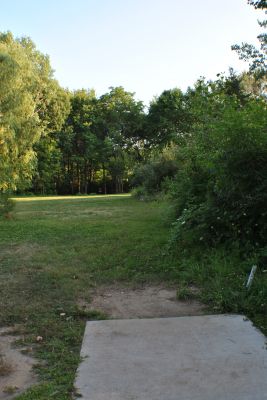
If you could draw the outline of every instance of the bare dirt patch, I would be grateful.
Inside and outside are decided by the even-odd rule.
[[[160,286],[145,286],[145,287],[130,289],[131,288],[111,287],[99,287],[92,295],[92,301],[90,304],[82,303],[79,305],[89,310],[98,310],[106,314],[112,318],[119,318],[123,319],[136,318],[148,318],[171,317],[195,315],[202,315],[205,311],[204,305],[195,300],[181,301],[177,300],[177,290],[174,288],[168,288]]]
[[[19,349],[13,346],[15,340],[19,339],[19,337],[12,335],[12,330],[5,328],[0,328],[0,399],[10,400],[37,382],[37,379],[32,370],[35,360],[31,357],[22,353]]]

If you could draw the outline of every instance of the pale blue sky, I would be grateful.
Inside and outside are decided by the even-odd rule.
[[[55,71],[55,76],[61,85],[70,89],[87,88],[94,88],[99,96],[107,91],[110,86],[123,86],[126,90],[136,92],[136,98],[148,104],[154,95],[159,95],[163,90],[178,87],[184,90],[193,84],[201,76],[212,79],[220,72],[227,71],[230,66],[239,71],[245,70],[246,66],[230,48],[231,44],[247,41],[251,43],[257,43],[256,36],[261,32],[256,19],[261,15],[243,0],[88,0],[0,0],[0,32],[9,30],[16,36],[30,36],[40,50],[50,56],[52,66]]]

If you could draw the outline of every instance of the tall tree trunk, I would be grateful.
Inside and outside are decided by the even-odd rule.
[[[70,181],[71,185],[71,192],[73,196],[74,192],[74,170],[73,163],[71,163],[71,170],[70,168],[71,174],[71,183]]]
[[[88,180],[90,185],[92,183],[93,175],[93,168],[91,163],[89,170],[89,175]]]
[[[103,188],[104,194],[107,194],[106,179],[106,169],[104,163],[102,164],[103,174]]]
[[[80,171],[79,164],[77,164],[77,177],[78,189],[78,193],[81,193],[81,182]]]
[[[103,174],[103,188],[104,194],[107,194],[107,183],[106,172],[106,168],[104,163],[102,164]]]
[[[84,193],[87,194],[88,190],[88,164],[89,163],[85,162],[84,173]]]
[[[115,190],[116,194],[119,193],[119,180],[117,175],[115,178]]]

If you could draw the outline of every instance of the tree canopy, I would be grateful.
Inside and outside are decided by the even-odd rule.
[[[61,126],[69,110],[68,97],[65,91],[61,89],[57,82],[53,79],[48,57],[37,51],[32,41],[28,38],[14,39],[11,33],[0,34],[0,78],[1,82],[0,93],[0,190],[8,190],[23,187],[30,181],[33,174],[36,160],[33,146],[41,137],[50,131]]]
[[[233,45],[231,49],[236,50],[241,60],[242,59],[250,62],[250,71],[254,72],[260,77],[264,75],[266,76],[267,66],[267,33],[265,32],[259,34],[258,37],[260,47],[258,48],[252,45],[247,43],[243,43],[240,45]],[[267,0],[248,0],[248,4],[252,5],[255,9],[262,10],[266,13],[267,7]],[[260,27],[265,28],[267,27],[267,19],[262,21],[258,21]]]

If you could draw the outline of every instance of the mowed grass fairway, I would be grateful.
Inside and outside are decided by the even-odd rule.
[[[1,326],[18,325],[18,333],[24,334],[24,344],[33,345],[40,363],[38,367],[41,383],[17,399],[70,399],[76,369],[79,362],[79,353],[85,320],[103,318],[96,312],[86,312],[78,306],[80,300],[90,301],[90,290],[103,283],[124,282],[128,285],[132,283],[169,280],[176,281],[177,269],[175,260],[163,252],[169,239],[169,227],[166,220],[167,203],[137,201],[127,195],[116,196],[56,197],[17,198],[12,220],[0,220],[0,246]],[[44,339],[37,343],[36,336],[40,336]]]
[[[111,196],[98,196],[34,197],[16,198],[16,206],[12,219],[0,221],[0,327],[15,326],[24,348],[32,349],[38,361],[39,384],[16,398],[20,400],[45,400],[49,399],[68,400],[72,398],[73,384],[86,320],[106,318],[97,311],[88,311],[79,305],[90,302],[91,293],[102,284],[108,285],[117,284],[128,286],[143,283],[169,282],[177,286],[179,298],[185,300],[192,296],[189,285],[193,284],[200,288],[197,298],[208,304],[211,311],[217,313],[239,313],[247,315],[263,332],[267,334],[267,269],[258,269],[250,291],[246,290],[245,284],[254,259],[241,260],[238,254],[226,252],[222,249],[190,250],[172,253],[168,248],[173,218],[168,202],[161,201],[141,202],[127,195]]]

